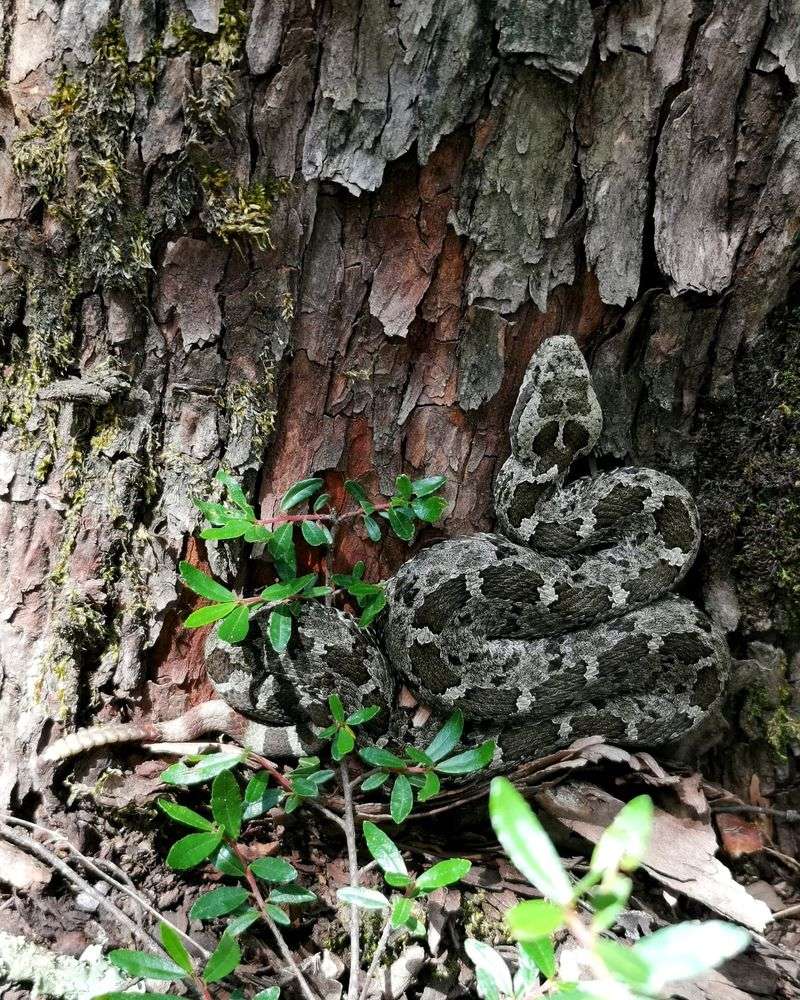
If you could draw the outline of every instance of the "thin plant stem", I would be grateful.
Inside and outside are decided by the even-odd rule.
[[[360,994],[358,1000],[366,1000],[370,984],[388,944],[392,929],[391,924],[391,913],[387,917],[383,927],[371,962],[366,974],[366,977]]]
[[[350,882],[351,886],[358,886],[360,878],[356,842],[355,817],[348,765],[344,759],[340,764],[340,773],[344,799],[344,824],[347,847]],[[360,966],[360,925],[358,908],[351,903],[350,912],[350,975],[348,985],[348,1000],[357,1000]]]
[[[100,893],[87,881],[77,873],[51,850],[31,838],[18,833],[5,823],[0,823],[0,835],[10,843],[35,856],[57,871],[77,889],[89,895],[103,909],[110,913],[119,924],[126,928],[133,938],[141,939],[162,955],[166,955],[164,949],[145,931],[132,920],[112,902]]]
[[[49,838],[64,844],[70,852],[84,867],[136,901],[143,908],[160,922],[165,924],[175,931],[183,940],[194,948],[205,958],[210,957],[210,953],[176,925],[163,916],[141,893],[115,878],[93,861],[80,852],[63,834],[41,825],[4,814],[0,814],[0,821],[10,824],[41,832]]]
[[[306,1000],[318,1000],[302,972],[277,925],[270,916],[263,895],[256,879],[250,870],[248,861],[235,841],[227,840],[228,845],[235,854],[243,868],[248,886],[262,918],[268,927],[278,947],[282,957],[294,976]]]

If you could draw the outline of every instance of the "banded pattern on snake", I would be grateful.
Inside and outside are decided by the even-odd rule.
[[[325,723],[327,695],[336,689],[348,707],[374,702],[384,707],[383,724],[390,720],[396,684],[402,680],[418,698],[442,716],[459,707],[480,735],[497,737],[499,761],[531,759],[584,735],[597,734],[622,744],[658,747],[689,734],[722,699],[730,659],[724,636],[694,604],[669,592],[682,580],[696,556],[700,540],[698,514],[690,495],[675,479],[648,468],[622,468],[565,483],[574,461],[591,452],[601,432],[602,416],[585,361],[573,337],[556,336],[543,343],[528,367],[510,423],[511,455],[500,470],[494,488],[498,532],[445,541],[421,551],[400,568],[388,585],[389,608],[379,638],[362,631],[348,614],[320,605],[306,605],[289,649],[277,655],[262,637],[231,648],[210,635],[206,648],[207,671],[222,701],[208,704],[209,728],[226,729],[258,751],[277,756],[303,752],[313,747],[312,725]],[[120,737],[120,726],[86,731],[55,743],[43,756],[52,761],[97,744],[144,737],[138,733]],[[170,739],[193,739],[205,726],[201,705],[182,731],[177,720],[167,724]]]

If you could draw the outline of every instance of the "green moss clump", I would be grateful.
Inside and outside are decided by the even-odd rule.
[[[736,371],[735,398],[708,411],[701,422],[698,446],[698,500],[709,559],[734,573],[745,628],[763,630],[773,627],[789,632],[800,624],[800,306],[777,313],[764,334],[743,358]]]
[[[780,685],[776,696],[772,694],[762,685],[758,685],[749,691],[742,709],[741,719],[742,727],[747,734],[756,739],[764,740],[770,747],[777,759],[786,760],[794,747],[800,745],[800,717],[792,709],[792,692],[789,684],[785,682]]]
[[[234,65],[242,57],[249,19],[246,6],[238,0],[224,0],[220,10],[218,32],[213,36],[195,28],[190,19],[185,15],[174,18],[170,24],[170,32],[175,40],[175,46],[178,51],[189,53],[194,60],[200,62],[211,62],[227,67]]]
[[[195,156],[197,174],[204,201],[201,217],[208,232],[217,236],[225,243],[233,242],[241,251],[243,242],[249,241],[262,251],[273,246],[270,235],[271,223],[276,199],[291,190],[291,183],[287,180],[275,178],[266,183],[258,182],[246,185],[233,181],[228,171],[217,167],[199,156]]]

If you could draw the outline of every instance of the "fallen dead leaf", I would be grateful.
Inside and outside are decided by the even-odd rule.
[[[729,870],[715,857],[718,847],[714,831],[708,822],[687,818],[677,818],[657,808],[654,815],[654,822],[650,845],[643,867],[662,884],[702,903],[721,915],[761,932],[771,918],[769,908],[762,902],[753,898],[733,878]],[[536,803],[560,823],[594,843],[625,803],[594,785],[578,782],[544,790],[535,796]]]
[[[732,813],[717,813],[714,818],[720,835],[722,848],[726,855],[733,859],[748,855],[760,853],[765,845],[761,828],[756,824]]]

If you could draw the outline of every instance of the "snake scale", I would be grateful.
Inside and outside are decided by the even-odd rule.
[[[379,637],[359,629],[351,615],[311,602],[301,612],[290,648],[277,655],[262,635],[232,648],[210,634],[206,646],[206,670],[220,698],[168,723],[99,727],[64,737],[43,754],[52,761],[93,746],[128,739],[186,740],[212,729],[225,730],[254,749],[273,755],[304,753],[314,745],[310,725],[327,724],[326,695],[337,690],[349,709],[374,702],[384,709],[380,724],[392,723],[396,687],[401,681],[440,718],[459,708],[478,734],[498,739],[498,762],[530,759],[593,733],[624,745],[655,747],[677,741],[695,729],[722,697],[730,663],[725,637],[693,603],[671,593],[693,564],[700,542],[699,518],[691,497],[676,480],[652,469],[629,467],[566,481],[575,461],[591,452],[602,429],[602,414],[584,358],[572,336],[555,336],[543,343],[528,366],[510,423],[511,454],[497,475],[494,492],[498,531],[444,541],[418,552],[387,584],[388,608]]]

